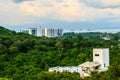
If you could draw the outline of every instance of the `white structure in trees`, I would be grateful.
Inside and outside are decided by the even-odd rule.
[[[108,69],[109,63],[109,48],[97,48],[93,49],[93,60],[94,61],[90,62],[89,61],[79,65],[82,69],[81,73],[80,71],[81,75],[80,73],[81,77],[86,77],[90,75],[91,71],[97,71],[101,72],[102,71],[106,71]],[[89,75],[86,75],[87,74]]]
[[[91,62],[88,61],[81,64],[75,67],[76,66],[72,67],[55,67],[49,68],[49,72],[54,72],[52,71],[61,72],[67,71],[70,72],[76,72],[80,73],[80,76],[84,78],[85,77],[90,76],[91,71],[97,71],[101,72],[102,71],[106,71],[108,69],[109,63],[109,48],[96,48],[94,49],[93,50],[93,61]]]
[[[108,67],[109,65],[109,50],[110,49],[106,48],[101,49],[103,48],[99,48],[97,49],[93,49],[93,62],[97,62],[101,64],[100,65],[99,69],[103,69]]]
[[[71,72],[76,72],[80,73],[81,69],[81,67],[77,66],[68,66],[62,67],[56,66],[58,67],[53,67],[49,68],[49,72],[55,72],[53,71],[60,72],[65,72],[65,71],[69,72],[73,73]]]
[[[37,36],[37,28],[28,28],[28,34],[30,34],[36,36]]]
[[[28,34],[32,35],[37,36],[37,28],[27,28],[29,29],[21,30],[19,31],[26,34]]]

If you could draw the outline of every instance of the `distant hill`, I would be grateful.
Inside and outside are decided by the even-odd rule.
[[[0,27],[0,36],[5,35],[13,35],[17,33],[14,31],[12,31],[1,26]]]

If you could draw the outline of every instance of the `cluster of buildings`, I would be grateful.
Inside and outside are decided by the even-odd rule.
[[[107,48],[96,48],[94,49],[93,50],[93,61],[92,62],[88,61],[81,64],[77,66],[72,66],[68,67],[70,66],[65,67],[61,67],[57,66],[58,67],[53,67],[49,68],[49,72],[55,72],[53,71],[60,72],[65,72],[63,71],[72,72],[76,72],[80,73],[81,78],[82,77],[86,77],[91,75],[89,74],[93,71],[98,71],[99,72],[107,70],[109,65],[109,49]]]
[[[36,28],[29,28],[25,30],[20,30],[20,32],[32,35],[36,36],[40,36],[53,37],[58,37],[63,36],[63,29],[61,28],[44,28],[39,30]]]
[[[50,28],[45,28],[43,29],[42,30],[42,36],[53,37],[62,36],[63,34],[63,29],[59,28],[54,28],[56,29]]]

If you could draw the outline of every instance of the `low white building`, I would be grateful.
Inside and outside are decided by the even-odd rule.
[[[90,75],[91,71],[99,71],[97,72],[106,71],[108,69],[109,63],[109,48],[97,48],[93,49],[93,62],[89,62],[89,61],[79,65],[80,68],[81,66],[82,72],[80,72],[81,74],[80,73],[81,77],[91,76]],[[87,74],[89,75],[86,75]]]
[[[32,35],[37,36],[37,28],[27,28],[29,29],[21,30],[19,31],[26,34],[28,34]]]
[[[111,40],[110,36],[104,36],[106,37],[101,37],[102,39],[107,40]]]
[[[28,31],[30,35],[38,36],[37,35],[37,28],[28,28]]]
[[[49,68],[49,72],[55,72],[53,71],[58,72],[76,72],[80,73],[80,71],[82,71],[81,67],[77,66],[68,66],[64,67],[56,66],[58,67],[53,67]]]
[[[56,67],[49,68],[49,72],[54,72],[54,71],[58,72],[62,72],[66,71],[71,72],[76,72],[80,73],[80,76],[84,78],[85,77],[90,76],[91,71],[98,71],[99,72],[107,70],[109,65],[109,48],[97,48],[93,49],[93,62],[90,62],[88,61],[77,66],[65,67],[58,67],[60,66]]]

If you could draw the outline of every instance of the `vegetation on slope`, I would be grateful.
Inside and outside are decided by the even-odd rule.
[[[118,44],[120,43],[115,39],[114,38],[108,41],[106,41],[100,38],[99,36],[101,33],[100,34],[96,33],[92,34],[92,37],[85,38],[83,34],[76,34],[73,36],[67,36],[55,38],[37,37],[26,34],[20,33],[16,33],[13,31],[8,30],[2,27],[0,27],[0,77],[10,78],[17,80],[45,80],[43,79],[50,80],[62,80],[60,79],[67,80],[80,80],[82,79],[77,77],[80,76],[76,73],[67,73],[69,72],[61,73],[51,73],[47,72],[49,67],[58,66],[76,66],[86,61],[92,61],[92,49],[95,48],[110,48],[110,57],[111,65],[108,71],[109,72],[97,73],[95,74],[93,73],[94,76],[86,78],[84,79],[89,79],[93,80],[100,79],[97,77],[101,77],[101,79],[106,80],[112,80],[115,76],[117,80],[118,78],[119,80],[119,74],[120,66],[119,61],[120,63],[119,55],[120,57],[120,50]],[[88,32],[88,35],[91,35],[91,33],[89,34]],[[112,34],[113,38],[114,36],[114,34]],[[118,33],[116,36],[118,37]],[[110,46],[112,45],[113,47]],[[118,56],[118,60],[117,58]]]

